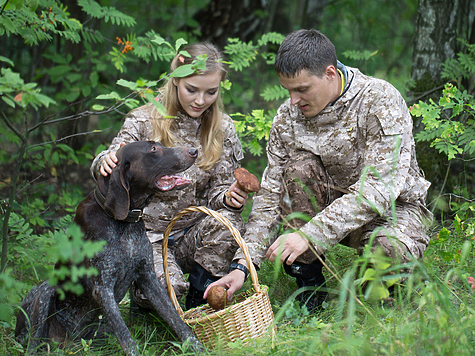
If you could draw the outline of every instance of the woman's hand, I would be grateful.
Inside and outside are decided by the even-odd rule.
[[[207,299],[207,294],[209,290],[212,286],[217,285],[224,287],[227,291],[227,299],[232,300],[234,293],[240,289],[243,285],[245,281],[245,274],[241,271],[236,269],[232,271],[227,275],[223,277],[217,281],[213,283],[208,286],[204,293],[203,299]]]
[[[100,171],[101,175],[106,176],[111,173],[113,168],[117,165],[118,160],[116,154],[117,151],[112,151],[107,154],[104,157],[100,167]],[[122,142],[121,144],[120,142],[120,147],[124,146],[126,143]]]
[[[116,156],[116,151],[111,151],[111,152],[105,155],[102,162],[100,167],[100,171],[101,175],[106,176],[112,172],[112,170],[116,165],[118,161],[117,157]]]
[[[234,182],[225,194],[225,204],[233,208],[240,209],[248,198],[248,193],[245,191],[237,187],[237,182]]]

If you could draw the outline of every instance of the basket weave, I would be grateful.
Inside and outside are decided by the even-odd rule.
[[[197,337],[202,343],[212,347],[220,340],[232,342],[239,339],[245,342],[263,335],[274,320],[274,316],[268,296],[268,287],[259,285],[257,274],[249,255],[248,249],[238,230],[232,226],[231,222],[219,213],[202,206],[198,207],[192,206],[181,211],[170,221],[164,233],[163,248],[163,268],[169,296],[176,310],[181,317],[192,329]],[[179,304],[170,279],[167,262],[167,255],[168,237],[176,221],[190,212],[200,212],[205,213],[215,218],[229,229],[244,254],[250,274],[253,288],[235,297],[233,304],[220,311],[216,311],[207,304],[183,312]]]

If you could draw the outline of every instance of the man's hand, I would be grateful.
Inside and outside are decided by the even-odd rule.
[[[223,277],[217,281],[209,285],[205,291],[203,298],[205,299],[207,298],[207,294],[209,290],[212,286],[217,285],[224,287],[227,291],[227,297],[229,301],[233,298],[233,294],[240,289],[241,289],[245,281],[245,274],[241,271],[236,269],[232,271],[227,275]]]
[[[266,254],[266,258],[273,262],[275,261],[280,254],[281,263],[286,262],[287,265],[291,265],[295,261],[297,257],[304,253],[309,247],[307,239],[303,237],[298,233],[291,233],[279,236],[275,242],[270,246]]]

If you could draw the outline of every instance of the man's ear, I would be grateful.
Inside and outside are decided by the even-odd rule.
[[[329,80],[333,80],[338,76],[338,72],[336,68],[332,65],[330,65],[326,67],[325,71],[325,75]]]

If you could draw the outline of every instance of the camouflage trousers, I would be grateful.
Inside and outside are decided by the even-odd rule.
[[[175,234],[173,246],[168,245],[167,250],[167,263],[170,280],[177,298],[179,300],[189,288],[189,284],[185,278],[185,274],[190,273],[196,262],[215,277],[221,277],[227,274],[238,245],[228,228],[223,225],[213,217],[203,214],[203,218],[187,230],[184,234],[180,233]],[[166,285],[165,276],[163,266],[163,259],[162,240],[152,243],[155,271],[160,281],[165,288]],[[244,229],[244,223],[239,213],[233,212],[225,209],[221,209],[217,211],[229,220],[236,229],[242,234]],[[137,304],[143,307],[149,308],[147,301],[140,291],[136,290],[134,293],[134,299]]]
[[[407,262],[411,255],[416,258],[421,258],[430,240],[426,232],[428,223],[432,219],[432,215],[422,203],[418,204],[397,201],[395,210],[396,222],[395,227],[390,219],[383,217],[378,217],[356,230],[347,235],[340,243],[347,246],[356,248],[360,255],[370,241],[373,249],[380,247],[386,255],[396,262]],[[332,202],[344,194],[343,189],[336,187],[331,177],[328,173],[319,157],[307,152],[302,152],[290,160],[284,170],[284,190],[280,202],[284,216],[291,218],[285,222],[284,228],[297,230],[307,222],[303,219],[295,217],[297,212],[312,218]],[[297,258],[298,262],[309,264],[317,258],[315,254],[310,249]],[[388,216],[392,216],[392,212],[388,212]]]

